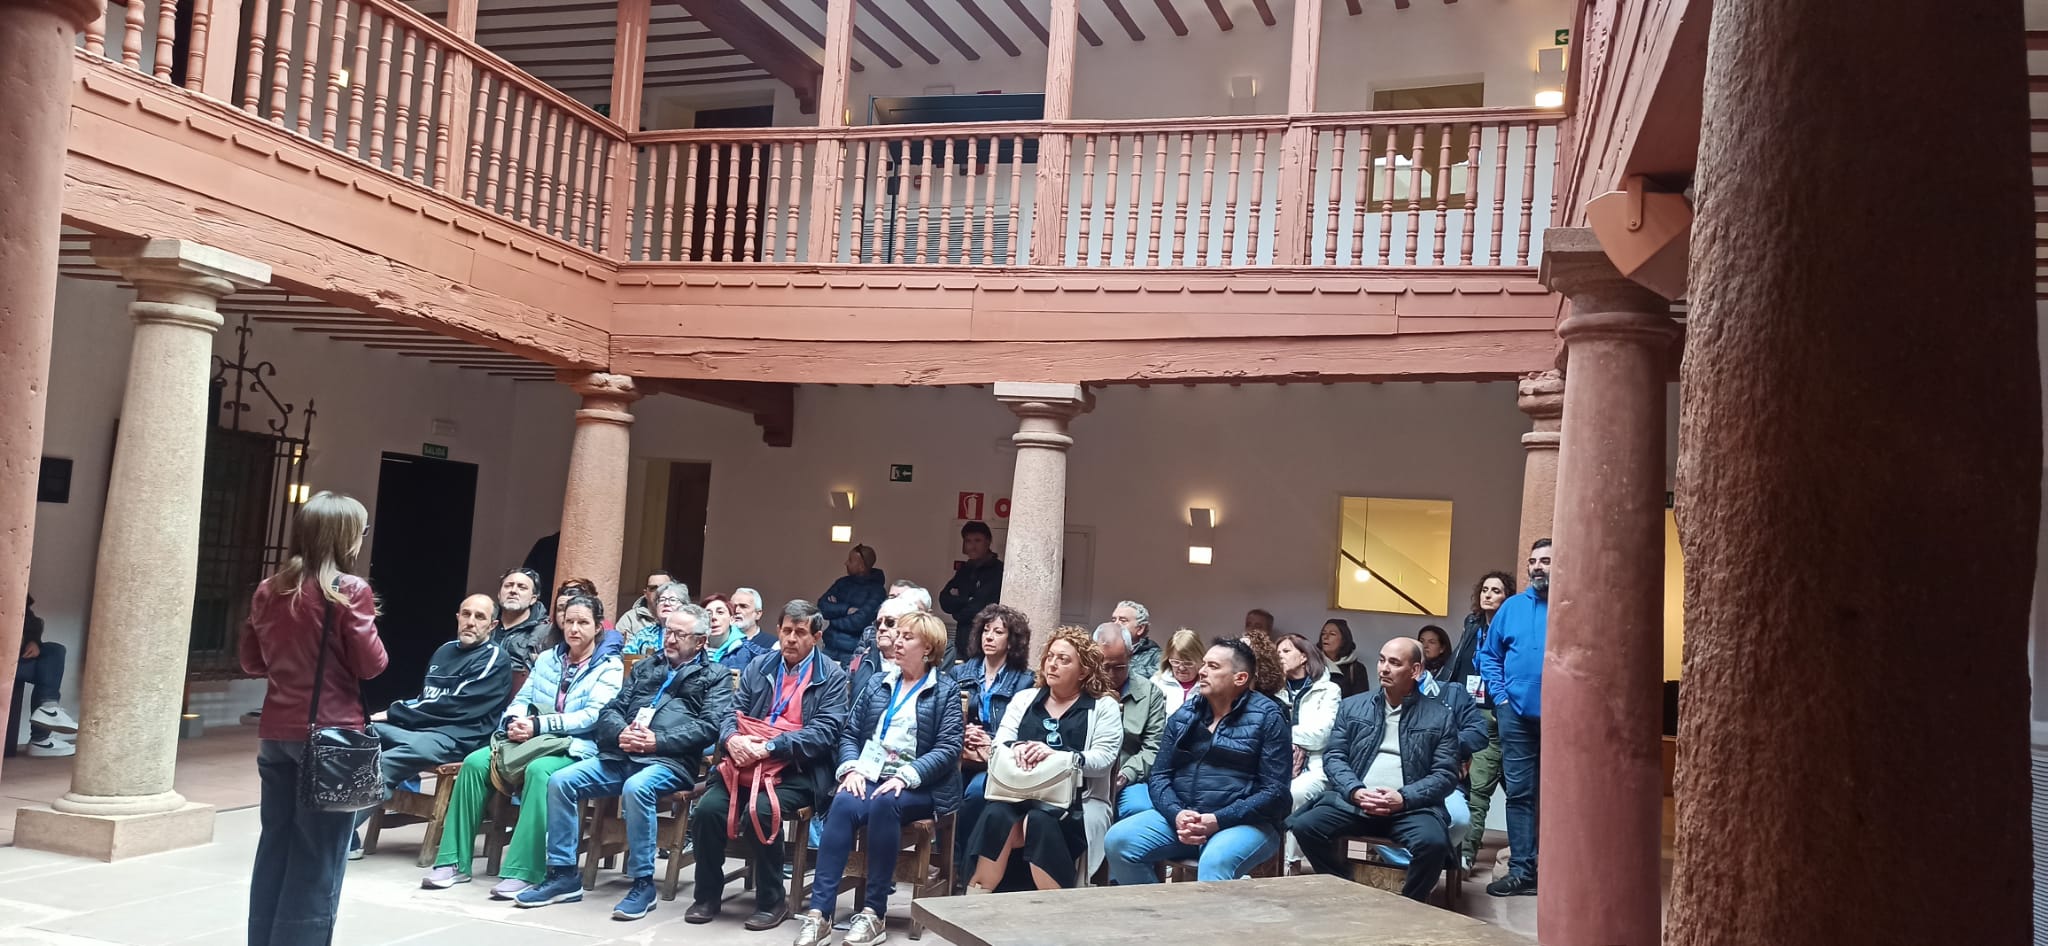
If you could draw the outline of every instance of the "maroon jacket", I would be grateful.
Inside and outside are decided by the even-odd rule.
[[[276,594],[267,579],[255,591],[240,643],[240,663],[246,672],[268,678],[259,732],[261,739],[301,741],[308,737],[307,720],[328,599],[319,592],[316,578],[308,576],[297,595]],[[321,693],[319,726],[365,727],[359,695],[359,680],[377,677],[387,666],[387,655],[377,632],[375,605],[369,584],[356,576],[342,575],[337,584],[348,604],[334,604],[334,631]]]

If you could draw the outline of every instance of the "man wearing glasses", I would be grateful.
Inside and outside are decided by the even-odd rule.
[[[1157,759],[1147,782],[1153,808],[1121,820],[1108,831],[1106,843],[1111,880],[1122,885],[1158,883],[1154,865],[1165,859],[1196,858],[1198,881],[1236,879],[1277,855],[1291,803],[1292,745],[1286,710],[1276,701],[1250,688],[1258,660],[1248,645],[1227,638],[1213,645],[1204,656],[1197,693],[1166,721]]]
[[[1092,636],[1102,652],[1104,669],[1121,705],[1123,732],[1114,770],[1103,778],[1111,779],[1113,792],[1090,791],[1084,808],[1089,846],[1088,874],[1092,875],[1101,864],[1105,855],[1102,839],[1114,817],[1128,817],[1152,807],[1146,782],[1160,745],[1166,719],[1163,693],[1147,679],[1132,673],[1132,642],[1119,621],[1100,624]],[[1116,799],[1114,812],[1098,798],[1105,795]]]

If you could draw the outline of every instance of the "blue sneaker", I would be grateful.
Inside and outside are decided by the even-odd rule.
[[[616,920],[638,920],[656,908],[656,887],[651,877],[635,878],[629,893],[615,906],[611,917]]]
[[[514,898],[515,906],[522,908],[533,908],[560,903],[578,902],[584,897],[580,873],[573,867],[551,867],[547,876],[541,884],[521,891]]]

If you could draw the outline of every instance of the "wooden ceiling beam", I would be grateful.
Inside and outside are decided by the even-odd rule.
[[[735,73],[759,73],[759,67],[749,61],[705,66],[670,66],[662,68],[650,68],[643,71],[643,78],[669,77],[678,78],[698,76],[729,75]],[[567,68],[569,72],[533,73],[535,77],[547,82],[591,80],[602,80],[609,82],[612,73],[609,64],[600,71],[589,71],[594,67],[546,67],[534,65],[527,68],[544,69]]]
[[[1179,13],[1172,0],[1155,0],[1156,5],[1162,15],[1175,35],[1183,37],[1188,36],[1189,30],[1184,20]]]
[[[1082,38],[1092,47],[1099,47],[1103,45],[1102,39],[1085,17],[1077,15],[1077,28]]]
[[[1268,0],[1252,0],[1254,8],[1264,25],[1270,27],[1276,25],[1276,19],[1270,7]],[[1447,0],[1447,2],[1454,2],[1454,0]]]
[[[1362,5],[1361,0],[1345,0],[1347,9],[1348,15],[1353,16],[1358,16],[1362,14]]]
[[[649,64],[656,64],[724,58],[741,57],[738,52],[728,49],[710,49],[647,56],[645,61]],[[519,64],[524,68],[583,67],[601,66],[610,69],[614,63],[612,57],[593,58],[547,60],[543,59],[527,59]]]
[[[823,70],[821,65],[779,32],[734,0],[669,0],[694,16],[728,45],[746,56],[796,93],[802,112],[814,112]]]
[[[1007,6],[1012,12],[1041,43],[1049,45],[1049,33],[1045,26],[1022,0],[1005,0]]]
[[[929,25],[936,31],[968,61],[978,61],[980,57],[978,52],[959,35],[944,18],[935,11],[926,0],[905,0],[909,5],[926,20]]]
[[[1211,13],[1220,30],[1227,32],[1232,30],[1234,25],[1225,8],[1220,0],[1205,0],[1207,8]],[[1397,0],[1397,3],[1405,4],[1405,0]]]
[[[760,0],[768,7],[821,49],[825,46],[825,35],[793,11],[781,0]],[[856,72],[864,72],[864,65],[857,60],[850,57],[851,69]]]
[[[742,74],[705,78],[681,79],[648,78],[644,83],[646,88],[678,88],[733,84],[763,80],[774,80],[766,71],[750,74]],[[550,84],[563,91],[584,91],[608,88],[606,80],[564,80]]]
[[[1124,29],[1131,40],[1136,41],[1143,41],[1145,36],[1128,11],[1120,0],[1103,0],[1113,16]]]
[[[958,0],[960,5],[1007,55],[1014,58],[1021,56],[1021,50],[980,7],[976,0]]]
[[[872,17],[916,55],[928,64],[938,64],[940,60],[933,52],[910,33],[892,16],[878,6],[875,0],[861,0],[858,4],[859,13],[856,22],[862,17]],[[828,0],[813,0],[821,10],[828,8]]]
[[[1394,5],[1397,10],[1404,10],[1410,8],[1410,0],[1394,0]]]
[[[785,383],[668,379],[647,379],[635,382],[645,390],[664,393],[750,414],[762,430],[764,442],[771,447],[789,447],[793,442],[795,384]]]
[[[901,60],[864,30],[856,20],[854,28],[854,36],[858,42],[891,68],[900,68],[903,64]],[[827,10],[829,0],[812,0],[822,12]],[[936,62],[935,58],[930,61]]]

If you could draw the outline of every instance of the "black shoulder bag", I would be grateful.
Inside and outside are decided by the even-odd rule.
[[[300,763],[300,800],[303,805],[323,812],[355,812],[381,803],[380,740],[372,733],[347,727],[319,727],[318,715],[330,640],[334,630],[334,604],[328,599],[309,713],[307,742]],[[366,721],[369,715],[359,679],[356,686]]]

